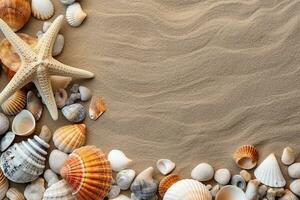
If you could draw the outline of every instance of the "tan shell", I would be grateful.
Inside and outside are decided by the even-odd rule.
[[[23,27],[28,21],[31,15],[31,8],[29,0],[1,0],[0,3],[0,18],[1,18],[15,31],[17,31]]]
[[[89,115],[92,120],[97,120],[106,110],[105,104],[102,98],[98,96],[93,96],[90,103],[89,110]]]
[[[10,115],[12,116],[17,114],[23,110],[25,108],[26,104],[26,94],[24,91],[20,90],[19,90],[16,92],[1,105],[2,110],[6,115]]]
[[[180,180],[180,177],[178,175],[174,174],[171,174],[165,177],[160,181],[158,191],[160,196],[163,197],[167,190],[174,184]]]
[[[0,171],[0,199],[3,199],[4,198],[7,191],[9,187],[9,183],[7,178],[6,178],[1,170]]]
[[[11,200],[25,200],[25,198],[23,194],[15,188],[11,188],[7,191],[6,196],[7,198]]]
[[[233,156],[236,163],[240,168],[245,169],[250,169],[254,168],[257,164],[258,160],[258,152],[254,146],[250,145],[243,145],[236,150]]]

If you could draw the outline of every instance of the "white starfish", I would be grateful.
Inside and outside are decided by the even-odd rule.
[[[14,31],[0,18],[0,28],[7,39],[14,47],[21,59],[21,66],[13,78],[0,94],[0,105],[16,91],[24,86],[29,82],[33,82],[38,90],[49,111],[54,121],[58,119],[58,113],[49,77],[53,75],[70,76],[78,78],[90,78],[95,77],[93,73],[66,65],[56,60],[52,56],[52,48],[62,23],[64,17],[62,15],[56,18],[48,30],[39,41],[35,48],[33,49],[14,33]]]

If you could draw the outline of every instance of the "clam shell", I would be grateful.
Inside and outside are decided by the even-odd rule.
[[[236,150],[233,156],[236,163],[240,168],[245,169],[250,169],[254,168],[257,164],[258,160],[258,153],[255,147],[251,145],[243,145]]]
[[[27,102],[26,109],[31,112],[36,120],[37,121],[41,118],[43,110],[43,105],[41,99],[39,99],[36,95],[36,94],[31,91],[30,90],[27,94]]]
[[[158,170],[164,175],[166,175],[170,173],[174,170],[176,165],[175,164],[175,163],[168,159],[161,159],[157,161],[156,165]]]
[[[106,111],[106,107],[104,102],[102,98],[98,96],[93,96],[90,103],[89,110],[89,115],[90,119],[95,120],[96,120]]]
[[[297,180],[292,181],[290,185],[290,189],[295,195],[300,196],[300,179],[295,179]]]
[[[19,90],[16,92],[4,102],[1,106],[3,112],[4,114],[12,116],[17,114],[20,112],[25,108],[26,104],[26,94],[24,91],[20,90]]]
[[[296,179],[300,178],[300,163],[295,163],[293,164],[288,167],[288,173],[289,177]]]
[[[9,188],[9,189],[6,194],[6,197],[11,200],[25,200],[25,198],[23,194],[15,188]]]
[[[112,182],[112,170],[108,160],[106,158],[104,153],[99,149],[94,146],[84,146],[73,151],[73,152],[65,162],[61,170],[60,174],[66,181],[71,188],[72,192],[76,196],[78,200],[93,199],[98,200],[96,199],[102,200],[108,193],[110,189]]]
[[[56,76],[51,76],[50,78],[52,89],[55,92],[59,90],[60,89],[66,89],[71,82],[72,81],[72,77]]]
[[[85,118],[86,114],[85,112],[85,108],[80,104],[76,103],[77,104],[68,105],[70,106],[65,106],[62,110],[62,112],[66,119],[71,122],[76,123],[82,122]]]
[[[54,184],[47,189],[46,190],[44,194],[43,200],[74,200],[76,199],[74,195],[72,195],[72,192],[70,187],[65,180],[62,180]]]
[[[74,150],[80,147],[85,144],[86,138],[86,125],[84,124],[73,124],[75,125],[70,125],[64,126],[56,130],[53,135],[53,141],[55,146],[60,150],[66,153],[70,153]]]
[[[32,12],[33,16],[37,18],[38,19],[42,20],[46,20],[50,18],[54,15],[54,7],[51,1],[52,0],[32,0],[31,3]]]
[[[286,182],[283,176],[280,168],[276,158],[274,154],[272,153],[258,166],[254,172],[255,177],[262,183],[270,187],[282,187],[286,185]]]
[[[30,5],[29,0],[1,0],[0,3],[0,18],[4,20],[12,29],[13,31],[17,31],[21,29],[28,21],[31,15],[31,9]]]
[[[7,132],[2,138],[0,144],[0,149],[2,153],[4,151],[11,145],[15,138],[15,134],[12,132]]]
[[[214,175],[214,170],[212,166],[207,163],[201,163],[198,165],[192,170],[191,175],[192,178],[199,181],[208,181],[212,179]]]
[[[195,180],[189,179],[184,179],[177,182],[170,187],[165,194],[163,198],[163,200],[210,200],[213,198],[212,197],[206,186],[199,182]]]
[[[3,199],[4,198],[7,191],[9,187],[9,183],[7,179],[4,175],[2,171],[0,169],[0,199]]]
[[[299,198],[289,190],[287,188],[285,191],[285,193],[281,198],[280,196],[279,200],[299,200]]]
[[[290,165],[294,163],[296,158],[296,157],[295,153],[292,148],[288,147],[286,147],[283,151],[281,159],[282,163],[286,165]]]
[[[2,113],[0,113],[0,135],[3,135],[9,128],[10,123],[8,118]]]
[[[12,123],[12,132],[19,136],[27,136],[32,134],[35,130],[36,126],[36,122],[34,117],[31,112],[30,112],[27,110],[22,110],[14,119]]]
[[[111,165],[113,171],[114,171],[118,172],[122,170],[127,169],[132,165],[133,161],[126,156],[122,151],[114,149],[115,150],[111,150],[108,155],[108,159]]]
[[[160,196],[163,197],[167,190],[174,184],[180,180],[180,177],[178,175],[174,174],[171,174],[167,176],[162,179],[159,184],[158,191]]]
[[[74,27],[77,27],[81,25],[84,20],[87,16],[87,14],[82,10],[81,5],[77,2],[68,6],[66,10],[66,19],[69,24]]]
[[[220,191],[217,194],[215,200],[249,200],[246,197],[245,193],[239,188],[235,186],[228,185],[223,187],[222,187]]]

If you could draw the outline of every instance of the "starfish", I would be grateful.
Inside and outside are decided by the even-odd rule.
[[[17,54],[20,56],[21,62],[20,68],[8,84],[3,90],[0,95],[0,105],[15,92],[23,87],[30,82],[34,83],[46,106],[53,120],[58,120],[58,112],[50,80],[50,75],[71,76],[77,78],[93,78],[94,74],[88,71],[72,67],[64,64],[56,60],[52,57],[52,51],[54,43],[63,21],[64,17],[63,15],[56,18],[46,33],[42,37],[34,48],[32,48],[28,45],[17,35],[14,32],[1,18],[0,21],[0,28],[4,35],[16,50]]]

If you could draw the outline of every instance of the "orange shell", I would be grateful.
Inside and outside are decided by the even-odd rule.
[[[97,120],[106,110],[106,108],[105,103],[101,97],[97,96],[93,96],[90,103],[89,110],[89,115],[92,120]]]
[[[61,176],[64,178],[71,188],[73,193],[77,198],[79,200],[103,200],[106,196],[111,188],[112,182],[112,170],[109,162],[106,158],[105,154],[99,149],[94,146],[85,146],[75,150],[68,158],[65,162],[60,172]]]
[[[3,113],[7,115],[11,115],[12,116],[17,114],[22,110],[23,110],[26,105],[26,94],[24,91],[20,90],[19,90],[16,92],[4,102],[1,106]]]
[[[9,183],[7,178],[6,178],[0,168],[0,199],[3,199],[4,198],[7,191],[9,187]]]
[[[178,175],[174,174],[171,174],[165,177],[160,181],[158,190],[161,197],[163,197],[167,190],[174,184],[180,180],[180,177]]]
[[[250,169],[254,168],[257,164],[258,160],[258,152],[254,146],[250,145],[243,145],[236,150],[233,156],[236,163],[240,168],[245,169]]]

